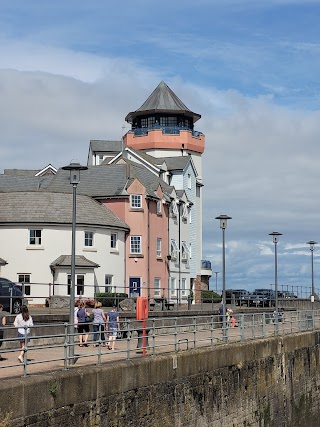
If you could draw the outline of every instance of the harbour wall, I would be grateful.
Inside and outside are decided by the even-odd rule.
[[[164,356],[146,357],[123,362],[109,363],[99,367],[73,368],[69,370],[0,381],[0,427],[55,427],[59,426],[78,427],[100,426],[117,427],[137,426],[144,427],[195,427],[254,427],[278,427],[319,426],[320,407],[319,330],[249,342],[224,345],[210,349],[186,351]]]

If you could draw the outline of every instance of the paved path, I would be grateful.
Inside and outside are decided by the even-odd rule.
[[[167,334],[152,336],[148,337],[149,345],[147,355],[154,355],[214,346],[225,343],[222,334],[222,329],[215,329],[211,330],[203,328],[195,333],[193,332],[179,332],[174,335]],[[96,366],[100,364],[112,363],[116,361],[130,359],[145,356],[137,352],[137,347],[138,339],[135,337],[129,341],[125,339],[116,340],[116,348],[113,352],[105,347],[96,348],[91,342],[89,347],[80,347],[76,343],[75,354],[78,357],[75,365],[71,366],[70,368],[82,366]],[[63,360],[67,350],[63,345],[54,345],[51,347],[30,347],[28,354],[27,374],[31,375],[60,370],[62,370],[68,367],[65,361]],[[19,349],[7,350],[2,356],[6,358],[0,362],[0,379],[19,377],[24,376],[24,366],[18,361]],[[232,328],[228,329],[228,336],[229,342],[241,341],[241,333],[246,341],[263,337],[262,324],[258,324],[253,327],[239,328]],[[283,334],[294,333],[299,331],[297,323],[289,322],[279,323],[279,334]],[[273,336],[275,333],[275,325],[267,324],[265,331],[265,336]]]

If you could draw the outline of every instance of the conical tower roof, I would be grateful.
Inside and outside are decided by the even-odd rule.
[[[128,114],[125,119],[127,122],[132,123],[135,117],[148,114],[157,113],[171,113],[169,112],[184,114],[187,116],[192,117],[193,123],[200,119],[201,115],[193,112],[186,107],[186,106],[179,98],[169,87],[163,80],[160,83],[140,108],[135,111]]]

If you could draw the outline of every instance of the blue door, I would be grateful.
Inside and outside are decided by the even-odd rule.
[[[129,280],[129,297],[136,297],[140,296],[141,280],[141,278],[139,277],[130,277]]]

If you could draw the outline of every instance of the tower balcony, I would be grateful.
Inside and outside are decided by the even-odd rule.
[[[203,133],[183,127],[175,126],[157,126],[150,128],[136,128],[133,130],[128,132],[124,137],[124,144],[129,147],[138,150],[157,149],[184,150],[196,152],[201,154],[204,152],[205,144],[205,137]]]

